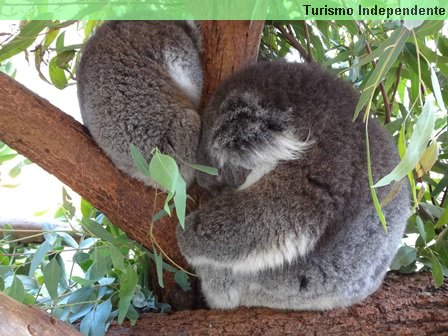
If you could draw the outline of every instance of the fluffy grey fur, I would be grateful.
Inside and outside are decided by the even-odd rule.
[[[387,235],[383,230],[373,205],[368,185],[365,146],[365,126],[361,121],[351,122],[359,96],[349,84],[336,78],[316,65],[273,62],[256,64],[236,74],[223,83],[214,95],[204,113],[199,154],[200,163],[220,167],[220,176],[216,178],[205,174],[198,175],[199,184],[218,195],[187,218],[186,230],[178,229],[178,240],[182,253],[195,268],[202,281],[202,288],[209,306],[217,308],[233,308],[239,306],[263,306],[276,308],[320,310],[346,306],[360,301],[379,287],[402,237],[409,211],[408,187],[404,182],[397,195],[383,210],[389,226]],[[373,118],[369,121],[370,143],[374,181],[389,173],[398,162],[398,155],[389,136]],[[380,200],[386,196],[391,187],[377,189]]]
[[[79,103],[83,120],[95,140],[119,169],[134,177],[142,180],[149,185],[156,186],[134,167],[129,148],[132,143],[140,149],[147,160],[151,157],[150,153],[156,147],[166,154],[175,154],[186,162],[195,162],[200,130],[200,119],[196,109],[201,94],[203,78],[200,57],[200,40],[198,27],[193,22],[177,21],[113,21],[104,23],[86,44],[79,66],[77,75]],[[181,173],[189,185],[195,176],[193,170],[181,164]]]

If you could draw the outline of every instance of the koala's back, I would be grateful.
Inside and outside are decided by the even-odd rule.
[[[198,141],[200,124],[199,117],[195,110],[199,101],[202,88],[202,72],[200,58],[200,41],[198,28],[194,24],[183,21],[109,21],[100,26],[87,43],[83,51],[77,74],[78,94],[82,117],[94,139],[119,168],[134,177],[142,179],[148,184],[152,184],[134,168],[129,150],[131,142],[143,152],[146,159],[150,158],[152,150],[157,147],[166,153],[178,155],[187,162],[195,161],[195,154]],[[189,184],[193,177],[192,171],[186,167],[181,166],[181,172]]]
[[[218,182],[205,175],[198,175],[199,184],[210,189],[224,185],[231,186],[187,219],[186,231],[178,231],[180,247],[189,262],[193,264],[202,278],[202,288],[211,307],[231,308],[239,305],[297,309],[326,309],[350,305],[361,300],[378,288],[401,240],[409,212],[409,189],[405,180],[397,194],[383,209],[388,225],[388,234],[385,233],[374,208],[368,183],[365,135],[365,125],[360,119],[352,121],[359,94],[348,84],[316,65],[278,62],[256,64],[241,71],[224,82],[213,96],[203,115],[203,126],[200,147],[201,163],[221,166],[222,172]],[[388,174],[399,161],[392,139],[376,120],[369,118],[369,141],[374,182]],[[377,189],[379,199],[383,200],[391,190],[390,186]],[[287,158],[293,145],[300,153]],[[283,157],[274,151],[287,153]],[[246,183],[252,175],[258,177]]]

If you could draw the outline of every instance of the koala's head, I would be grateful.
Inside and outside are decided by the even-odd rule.
[[[288,107],[279,108],[275,102],[255,91],[234,91],[215,97],[204,112],[206,120],[204,124],[199,153],[202,157],[202,162],[220,169],[220,175],[216,177],[202,175],[198,177],[199,184],[210,190],[235,189],[243,185],[247,176],[254,170],[267,172],[274,168],[278,161],[297,159],[308,146],[307,139],[301,141],[297,136],[292,122],[292,109]]]

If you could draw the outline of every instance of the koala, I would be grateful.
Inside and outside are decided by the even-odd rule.
[[[77,72],[78,96],[82,118],[93,138],[119,169],[150,186],[157,187],[156,183],[136,169],[130,154],[130,145],[133,144],[140,149],[146,160],[151,159],[151,152],[156,146],[164,153],[177,156],[183,162],[195,162],[200,132],[200,118],[196,110],[200,99],[203,83],[202,67],[200,56],[200,32],[196,23],[187,21],[110,21],[101,25],[85,45]],[[194,170],[181,162],[179,171],[188,185],[194,180]]]
[[[349,306],[364,299],[379,287],[401,240],[410,211],[409,187],[403,182],[396,196],[382,208],[389,227],[386,234],[374,209],[367,177],[365,125],[361,120],[352,121],[359,95],[350,84],[337,78],[317,65],[277,61],[257,63],[231,76],[216,91],[204,111],[198,157],[200,163],[220,168],[220,174],[216,177],[200,173],[197,177],[199,185],[209,190],[215,195],[209,202],[187,217],[185,230],[178,228],[177,234],[180,250],[200,277],[202,290],[209,307],[229,309],[241,306],[262,306],[281,309],[320,310]],[[399,161],[392,139],[374,118],[368,122],[373,175],[375,181],[389,173]],[[376,189],[379,199],[383,200],[392,188],[388,186]]]

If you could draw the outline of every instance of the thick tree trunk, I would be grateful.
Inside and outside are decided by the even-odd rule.
[[[0,335],[5,336],[58,336],[62,335],[67,336],[81,336],[80,332],[76,330],[73,326],[67,324],[51,316],[41,309],[26,306],[16,301],[0,292]]]
[[[145,314],[135,327],[112,325],[106,336],[121,336],[128,335],[132,336],[157,335],[314,335],[413,335],[448,335],[448,287],[446,283],[440,288],[435,290],[431,282],[431,274],[398,275],[390,273],[381,289],[362,303],[345,309],[337,309],[325,312],[297,312],[273,310],[261,308],[252,309],[244,308],[230,311],[208,310],[182,311],[170,315],[156,314]]]

